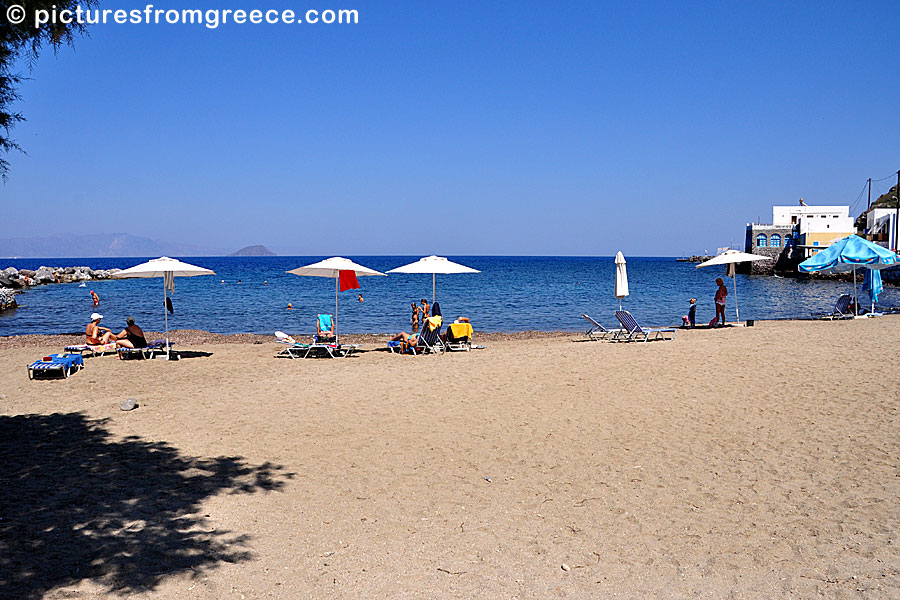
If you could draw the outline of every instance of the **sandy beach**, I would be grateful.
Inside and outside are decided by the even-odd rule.
[[[344,360],[276,360],[272,338],[180,339],[189,356],[177,362],[87,358],[85,370],[64,381],[28,381],[25,364],[61,347],[59,338],[5,338],[0,344],[0,597],[7,598],[378,598],[900,598],[900,503],[900,383],[887,373],[900,346],[900,317],[839,322],[770,321],[748,328],[679,332],[675,342],[616,344],[583,341],[578,334],[481,338],[487,350],[415,358],[372,350]],[[118,402],[133,396],[140,406],[123,413]]]

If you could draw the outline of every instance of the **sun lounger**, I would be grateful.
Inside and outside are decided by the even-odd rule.
[[[121,359],[150,359],[159,354],[166,354],[171,351],[172,345],[170,341],[168,348],[166,346],[166,341],[162,339],[149,342],[146,347],[140,348],[129,348],[119,347],[118,352]]]
[[[470,323],[465,322],[459,323],[452,323],[448,325],[446,332],[446,337],[445,348],[449,351],[469,351],[472,347],[471,341],[474,331]]]
[[[354,351],[361,347],[357,344],[346,344],[324,343],[316,342],[309,344],[298,342],[288,335],[279,331],[275,331],[276,342],[285,346],[275,355],[298,359],[317,357],[341,358],[349,356]]]
[[[76,353],[82,356],[86,353],[90,356],[102,356],[108,353],[115,353],[117,349],[116,342],[99,345],[82,344],[66,346],[64,349],[66,353]]]
[[[648,341],[651,339],[674,339],[677,331],[675,328],[642,328],[636,321],[629,311],[616,311],[615,315],[624,328],[624,333],[615,339],[622,341]],[[664,337],[666,333],[671,333],[671,338]]]
[[[853,318],[854,314],[850,309],[850,305],[852,301],[852,296],[848,294],[842,294],[837,298],[833,310],[829,313],[813,313],[814,318],[815,317],[826,319],[844,319]]]
[[[67,378],[73,373],[83,368],[83,357],[79,354],[52,354],[34,362],[28,366],[28,371],[29,379],[39,379],[55,377]]]
[[[592,340],[597,341],[602,340],[615,341],[620,334],[627,333],[622,329],[608,329],[588,315],[583,313],[581,317],[588,321],[591,325],[590,329],[584,334]]]
[[[441,317],[427,317],[423,325],[421,333],[417,334],[416,344],[411,344],[406,341],[394,341],[388,342],[388,349],[393,353],[409,354],[440,353],[444,351],[444,345],[440,339],[441,321]]]

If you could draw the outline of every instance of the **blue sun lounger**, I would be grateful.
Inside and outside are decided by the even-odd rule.
[[[67,378],[73,373],[83,368],[83,357],[79,354],[52,354],[34,362],[28,366],[28,371],[29,379],[39,379],[55,377]]]
[[[440,337],[440,332],[442,325],[441,317],[428,317],[423,325],[422,332],[417,335],[416,344],[411,344],[406,341],[392,341],[388,342],[388,348],[392,353],[409,354],[442,353],[445,349]]]
[[[674,339],[677,331],[675,328],[642,328],[636,321],[629,311],[616,311],[615,315],[622,325],[625,331],[621,337],[620,335],[617,339],[623,341],[649,341],[651,338],[656,339]],[[671,333],[671,338],[665,338],[666,333]]]
[[[590,329],[584,335],[594,341],[602,340],[615,341],[619,335],[625,333],[625,329],[608,329],[588,315],[583,313],[581,317],[588,321],[591,325]]]
[[[852,300],[852,296],[848,294],[842,294],[837,298],[833,310],[829,313],[814,313],[813,316],[825,319],[844,319],[853,318],[854,314],[850,309],[850,305]]]

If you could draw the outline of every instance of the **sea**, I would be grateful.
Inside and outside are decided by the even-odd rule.
[[[606,326],[617,326],[614,313],[620,301],[614,297],[615,266],[613,257],[450,256],[450,260],[481,270],[480,274],[436,275],[436,296],[445,319],[469,316],[476,331],[492,332],[545,331],[585,331],[588,325],[580,315],[585,312]],[[169,329],[200,329],[223,334],[242,333],[270,334],[277,330],[298,335],[315,331],[315,315],[335,311],[335,280],[291,275],[286,271],[327,258],[318,256],[272,257],[187,257],[182,260],[216,271],[214,275],[176,279]],[[117,331],[131,315],[147,331],[164,329],[163,283],[160,278],[111,280],[36,286],[17,296],[18,308],[0,313],[0,335],[82,333],[94,310],[104,315],[103,325]],[[626,257],[630,294],[620,302],[640,323],[652,326],[677,325],[688,311],[690,297],[697,298],[697,322],[708,322],[714,315],[715,278],[724,276],[724,267],[695,268],[696,264],[676,261],[673,257]],[[346,333],[393,333],[410,330],[411,303],[432,298],[432,275],[392,275],[385,277],[359,277],[360,289],[340,292],[339,331]],[[853,293],[850,282],[738,275],[735,281],[741,320],[808,318],[815,312],[830,311],[839,293]],[[95,269],[126,268],[144,262],[148,258],[0,259],[0,269],[12,266],[18,268],[85,266]],[[347,256],[358,263],[382,272],[418,260],[419,256]],[[877,305],[882,308],[900,306],[900,289],[886,286]],[[736,306],[733,282],[729,277],[727,315],[734,320]],[[93,289],[101,297],[100,307],[94,309],[89,293]],[[860,303],[868,306],[868,295]]]

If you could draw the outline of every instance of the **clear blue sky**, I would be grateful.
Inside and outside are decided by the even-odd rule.
[[[390,2],[317,0],[306,3],[171,2],[166,8],[356,8],[359,25],[228,25],[212,31],[196,25],[99,25],[73,49],[44,53],[22,88],[21,110],[28,120],[13,131],[28,155],[13,155],[11,180],[0,191],[6,233],[119,232],[228,248],[261,243],[280,251],[307,254],[497,254],[678,255],[741,241],[746,221],[771,218],[771,204],[850,204],[868,177],[884,177],[900,168],[900,3],[671,2]],[[101,1],[101,8],[134,8],[146,3]]]

